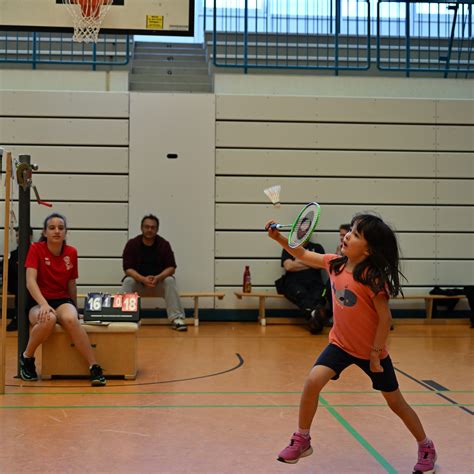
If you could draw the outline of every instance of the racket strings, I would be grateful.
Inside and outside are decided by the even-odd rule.
[[[290,233],[288,241],[290,247],[295,248],[307,241],[309,239],[315,228],[319,219],[320,211],[319,206],[315,203],[310,203],[298,217]]]

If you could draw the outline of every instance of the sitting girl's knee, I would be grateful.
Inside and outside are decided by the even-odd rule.
[[[78,314],[69,313],[67,314],[62,314],[59,323],[63,326],[70,326],[68,327],[79,325],[79,321],[77,315]]]
[[[49,317],[43,320],[37,320],[33,325],[33,327],[37,326],[44,329],[53,330],[56,324],[57,320],[56,316],[55,316],[51,314]]]

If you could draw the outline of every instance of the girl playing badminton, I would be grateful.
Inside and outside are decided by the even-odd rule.
[[[329,274],[333,296],[334,324],[329,335],[329,344],[318,357],[306,380],[300,402],[298,428],[291,438],[290,444],[278,454],[278,461],[295,464],[302,457],[309,456],[313,451],[310,441],[310,428],[318,406],[319,393],[331,379],[336,380],[344,369],[353,364],[357,365],[370,377],[374,389],[380,390],[391,410],[397,414],[418,442],[418,461],[414,468],[415,473],[434,473],[436,454],[433,443],[426,435],[420,420],[414,410],[410,407],[401,394],[391,359],[387,352],[386,343],[390,329],[391,317],[389,306],[389,297],[400,293],[398,244],[395,234],[379,217],[368,214],[359,214],[352,219],[350,231],[345,236],[342,245],[342,256],[309,252],[302,247],[291,248],[276,228],[269,227],[273,221],[266,224],[268,235],[296,258],[309,266],[326,269]]]
[[[76,249],[65,243],[67,229],[65,217],[55,213],[47,217],[44,222],[42,239],[38,242],[31,245],[25,262],[26,272],[26,285],[37,305],[32,307],[29,312],[29,320],[32,327],[27,347],[20,357],[20,377],[26,381],[33,381],[37,380],[34,355],[37,347],[51,335],[57,323],[61,325],[83,357],[89,363],[91,384],[95,386],[105,385],[106,381],[101,368],[97,363],[86,332],[79,322],[76,304],[76,281],[78,274]]]

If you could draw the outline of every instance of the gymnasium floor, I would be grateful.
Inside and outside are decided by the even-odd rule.
[[[276,461],[277,452],[284,447],[296,425],[300,391],[306,374],[317,355],[327,342],[327,335],[312,336],[301,326],[273,325],[262,328],[255,323],[204,323],[198,328],[190,327],[188,333],[178,333],[165,326],[142,326],[139,336],[139,375],[135,381],[110,380],[106,388],[92,388],[85,380],[66,380],[26,383],[14,378],[16,359],[16,334],[7,333],[7,394],[0,396],[0,473],[40,472],[57,473],[71,472],[186,473],[411,473],[416,459],[416,444],[399,420],[385,406],[382,397],[372,390],[365,375],[354,369],[348,369],[338,382],[331,382],[324,391],[312,434],[314,454],[295,465],[286,465]],[[473,473],[474,332],[466,325],[404,325],[400,323],[390,335],[390,349],[402,390],[421,418],[439,453],[437,473]]]

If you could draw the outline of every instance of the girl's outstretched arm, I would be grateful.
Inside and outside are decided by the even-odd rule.
[[[278,230],[279,229],[273,229],[269,226],[274,223],[274,221],[270,221],[266,223],[265,229],[267,230],[269,237],[276,241],[278,243],[289,253],[294,257],[302,262],[307,265],[314,268],[324,268],[324,254],[320,254],[306,250],[302,247],[292,248],[288,246],[288,240],[284,238]]]

